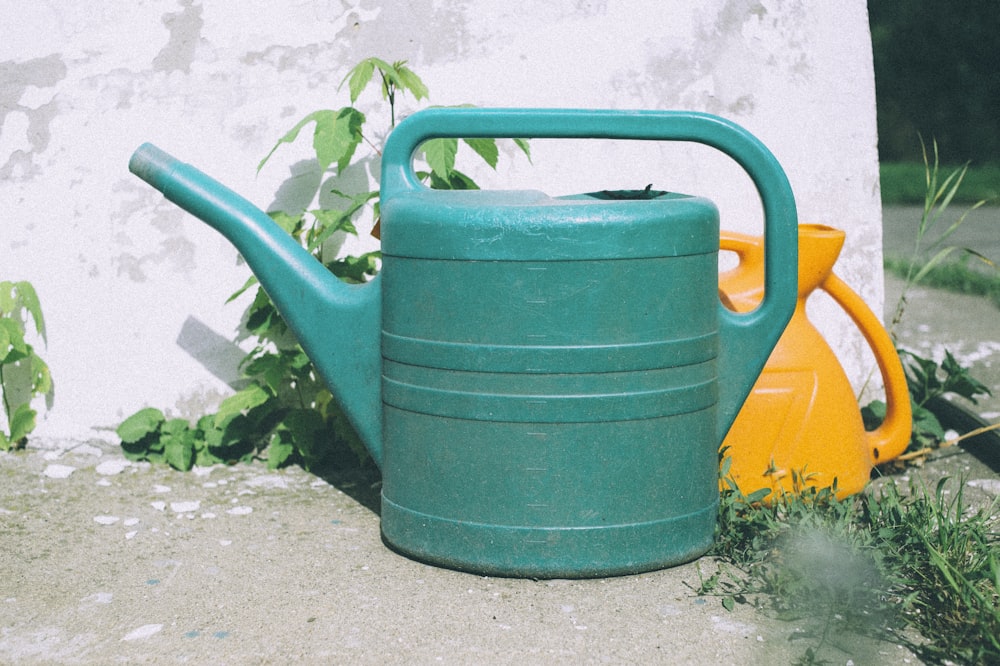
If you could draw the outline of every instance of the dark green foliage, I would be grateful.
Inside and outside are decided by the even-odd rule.
[[[947,161],[955,162],[970,159],[979,164],[1000,163],[1000,130],[996,111],[1000,106],[1000,68],[996,67],[996,54],[1000,45],[1000,14],[995,0],[967,0],[956,3],[943,3],[930,0],[868,0],[872,34],[878,115],[879,151],[884,161],[919,161],[914,141],[916,136],[936,137]]]

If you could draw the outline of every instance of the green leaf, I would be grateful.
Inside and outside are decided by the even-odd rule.
[[[913,405],[912,411],[913,429],[914,436],[924,440],[940,441],[944,439],[945,435],[944,430],[936,416],[929,410],[921,406]]]
[[[236,299],[248,290],[249,288],[258,283],[257,276],[251,275],[243,285],[238,290],[228,297],[225,303],[229,303]]]
[[[289,411],[279,426],[279,430],[287,432],[289,438],[302,458],[303,466],[306,470],[314,469],[320,464],[327,451],[327,447],[323,445],[326,441],[326,424],[318,412],[310,409],[295,409]]]
[[[188,429],[185,421],[183,431],[170,434],[164,446],[164,459],[171,466],[180,471],[187,471],[191,469],[195,459],[194,432]]]
[[[222,401],[213,423],[218,428],[222,428],[237,415],[244,415],[251,409],[265,403],[273,395],[257,384],[252,384]]]
[[[294,214],[283,211],[270,211],[267,214],[274,222],[286,232],[295,237],[301,230],[303,219],[301,214]]]
[[[529,143],[527,139],[519,138],[514,138],[513,140],[526,156],[530,164],[531,162],[531,158],[530,147]]]
[[[253,359],[245,366],[244,371],[246,375],[255,379],[255,381],[262,382],[273,394],[277,395],[279,391],[290,383],[291,370],[284,356],[272,353],[266,353]]]
[[[307,249],[313,251],[317,248],[336,231],[342,231],[357,236],[357,231],[352,221],[352,217],[370,201],[379,197],[379,191],[370,191],[351,196],[337,190],[332,190],[330,192],[350,201],[349,205],[343,209],[319,209],[310,211],[318,223],[310,234]]]
[[[10,440],[16,445],[26,438],[29,433],[35,429],[37,412],[32,409],[29,404],[25,403],[20,405],[15,411],[11,419],[10,427],[11,429]]]
[[[439,138],[430,140],[422,144],[425,158],[433,173],[440,178],[446,180],[454,169],[455,159],[457,152],[458,140],[453,138]]]
[[[238,414],[233,417],[222,427],[205,431],[205,439],[207,448],[211,455],[227,463],[238,460],[245,459],[253,455],[255,443],[260,436],[266,436],[266,432],[260,432],[253,421],[245,416]]]
[[[430,173],[430,185],[432,189],[447,190],[475,190],[479,189],[478,185],[468,176],[457,170],[452,170],[448,175],[448,179],[443,179],[434,173]]]
[[[401,89],[408,90],[414,97],[418,101],[428,96],[428,89],[419,77],[406,65],[406,61],[399,61],[393,64],[393,69],[396,75],[396,85]]]
[[[248,331],[262,338],[274,339],[283,335],[287,327],[264,290],[260,287],[255,295],[253,302],[247,311],[246,320],[246,327]]]
[[[120,424],[116,430],[123,443],[133,443],[137,442],[147,435],[156,432],[165,421],[165,417],[161,411],[155,408],[145,408],[135,413]]]
[[[46,395],[51,398],[54,388],[49,367],[39,356],[32,354],[30,357],[30,370],[32,381],[32,393],[39,395]]]
[[[333,234],[340,231],[357,236],[357,231],[351,219],[351,214],[345,211],[322,209],[310,211],[317,221],[316,233],[311,238],[307,248],[312,251],[317,248]]]
[[[943,390],[950,393],[954,393],[970,401],[974,404],[977,404],[975,396],[980,395],[992,395],[990,388],[970,375],[967,368],[958,363],[950,351],[945,349],[945,358],[940,366],[946,374],[946,378],[943,384]]]
[[[378,268],[377,259],[381,257],[381,251],[374,251],[357,256],[348,255],[326,264],[327,268],[337,277],[343,281],[352,284],[360,284],[366,282],[368,278],[377,274]]]
[[[300,121],[282,137],[279,139],[271,150],[259,163],[257,169],[258,173],[273,154],[282,143],[291,143],[296,140],[301,129],[311,122],[315,122],[317,119],[325,114],[331,114],[335,112],[327,110],[319,110],[308,115]]]
[[[375,66],[374,59],[369,58],[362,61],[355,66],[341,82],[339,87],[342,87],[345,81],[349,81],[349,87],[351,103],[354,104],[364,89],[370,82],[374,72]]]
[[[723,608],[731,613],[734,609],[735,603],[734,596],[727,595],[722,598],[722,604]]]
[[[37,294],[31,283],[26,281],[12,282],[0,282],[0,318],[4,315],[16,315],[19,322],[21,311],[28,313],[33,321],[36,331],[47,345],[45,322]]]
[[[267,468],[273,470],[278,468],[286,464],[294,454],[295,450],[290,434],[287,431],[278,429],[272,436],[267,451]]]
[[[20,333],[16,329],[16,325],[8,319],[0,318],[0,363],[5,363],[8,355],[14,348],[12,342],[13,335]]]
[[[491,168],[495,169],[498,161],[499,152],[495,139],[483,138],[467,138],[462,140],[487,163]]]
[[[19,322],[7,317],[0,317],[0,363],[8,364],[16,362],[26,357],[32,353],[31,347],[24,340],[22,327]]]
[[[313,144],[321,170],[325,172],[331,164],[336,163],[339,172],[347,167],[357,147],[363,140],[361,129],[366,119],[362,113],[351,107],[344,107],[339,112],[327,111],[317,118]]]
[[[0,281],[0,315],[13,313],[15,309],[16,295],[16,288],[14,283],[10,281]]]
[[[918,284],[925,276],[925,275],[957,248],[953,246],[943,248],[934,255],[911,280],[911,284]]]
[[[873,400],[861,410],[863,421],[866,431],[871,431],[875,429],[884,421],[887,411],[887,405],[884,401],[878,400]]]

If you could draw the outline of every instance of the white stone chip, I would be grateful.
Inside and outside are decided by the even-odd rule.
[[[125,641],[129,641],[145,639],[150,637],[161,631],[163,627],[163,624],[147,624],[136,629],[129,633],[120,640]]]
[[[68,478],[77,469],[71,466],[58,464],[49,464],[42,473],[49,478],[62,479]]]
[[[129,461],[123,458],[115,458],[117,459],[107,460],[102,462],[96,466],[95,471],[98,475],[106,476],[117,475],[124,471],[124,469],[130,465]]]

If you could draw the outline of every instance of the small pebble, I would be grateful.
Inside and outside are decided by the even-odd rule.
[[[102,525],[111,525],[117,523],[120,519],[118,516],[100,515],[94,517],[94,521]]]
[[[129,461],[122,458],[118,458],[102,462],[96,466],[95,471],[98,475],[106,476],[117,475],[124,471],[124,469],[130,465]]]
[[[150,504],[155,510],[160,511],[164,511],[166,507],[166,503],[162,501],[155,501]]]
[[[287,483],[282,476],[275,474],[273,475],[263,475],[254,477],[246,481],[246,485],[253,487],[257,487],[275,489],[287,489]]]
[[[58,464],[51,464],[46,467],[43,474],[49,478],[62,479],[68,478],[77,469],[71,466]]]
[[[227,514],[234,515],[247,515],[253,512],[253,508],[248,506],[237,506],[233,508],[226,511]]]
[[[1000,495],[1000,479],[975,479],[966,482],[968,486],[976,488],[993,495]]]
[[[176,513],[185,513],[197,511],[200,507],[200,501],[182,501],[180,502],[170,502],[170,509]]]
[[[164,624],[147,624],[136,629],[129,633],[120,640],[125,641],[130,641],[148,638],[154,635],[162,630]]]

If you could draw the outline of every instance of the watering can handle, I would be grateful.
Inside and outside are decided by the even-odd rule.
[[[760,196],[765,216],[765,256],[781,259],[765,263],[765,298],[757,309],[747,313],[733,313],[719,302],[719,438],[721,442],[746,398],[793,311],[796,298],[797,274],[797,215],[792,191],[782,168],[770,151],[756,138],[737,124],[713,115],[686,111],[645,111],[467,108],[432,108],[410,115],[393,130],[385,145],[382,160],[381,197],[384,202],[401,193],[425,188],[413,169],[413,154],[422,143],[433,138],[598,138],[694,142],[710,146],[730,156],[749,174]]]
[[[831,273],[819,287],[825,291],[838,303],[857,325],[873,352],[883,380],[886,396],[886,414],[883,422],[866,436],[872,463],[879,464],[894,459],[903,453],[910,441],[912,421],[911,403],[906,377],[893,342],[877,317],[860,297],[836,275]]]

